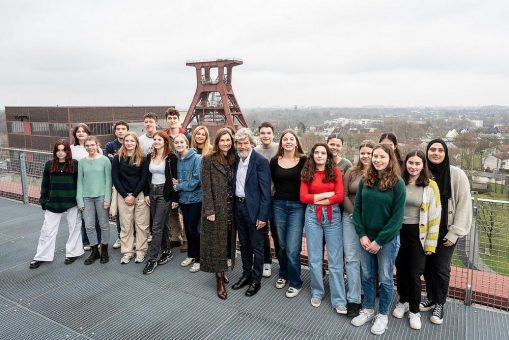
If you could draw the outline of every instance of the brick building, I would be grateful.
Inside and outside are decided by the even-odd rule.
[[[158,117],[158,125],[166,128],[165,113],[169,106],[152,106],[98,107],[35,107],[9,106],[5,107],[5,114],[9,147],[52,151],[52,146],[56,139],[64,137],[69,137],[72,144],[72,129],[78,122],[86,123],[90,128],[92,133],[100,139],[102,145],[114,138],[112,128],[114,121],[123,120],[130,124],[130,129],[142,134],[143,123],[143,114],[150,112],[156,113]]]

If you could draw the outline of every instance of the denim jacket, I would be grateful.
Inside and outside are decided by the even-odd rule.
[[[191,148],[187,154],[182,160],[179,156],[177,167],[177,173],[178,183],[176,188],[179,193],[179,202],[182,204],[188,204],[202,202],[201,173],[201,156],[197,154],[195,149]]]

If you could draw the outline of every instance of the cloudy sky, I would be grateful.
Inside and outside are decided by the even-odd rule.
[[[72,1],[0,0],[0,107],[16,105],[175,105],[183,110],[188,108],[196,87],[194,69],[184,65],[189,60],[234,57],[242,59],[245,64],[234,68],[233,85],[240,107],[298,106],[435,105],[509,105],[509,1],[407,0],[254,1],[204,0],[182,1],[117,1],[95,0]]]

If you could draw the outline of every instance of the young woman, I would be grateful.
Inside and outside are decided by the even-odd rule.
[[[332,152],[334,162],[341,171],[342,174],[345,174],[352,164],[348,159],[341,157],[341,153],[343,146],[343,138],[337,134],[333,134],[328,136],[327,140],[327,144]]]
[[[300,188],[301,174],[306,158],[299,140],[294,130],[284,130],[279,141],[278,154],[270,161],[271,175],[275,190],[272,203],[273,215],[280,247],[278,256],[279,262],[279,277],[276,283],[276,288],[280,289],[284,288],[289,280],[289,287],[286,293],[287,298],[295,297],[300,291],[302,287],[300,257],[302,245],[302,238],[304,222],[305,205],[300,202]]]
[[[354,317],[359,314],[361,303],[361,262],[360,264],[361,248],[359,239],[352,221],[352,217],[355,197],[359,183],[371,165],[371,157],[375,142],[368,140],[364,140],[360,145],[358,149],[359,153],[356,166],[349,168],[343,178],[345,195],[343,204],[344,208],[343,217],[343,240],[345,263],[345,269],[347,276],[348,283],[347,296],[347,316]]]
[[[399,232],[403,220],[406,194],[404,181],[401,179],[396,157],[391,147],[383,144],[377,144],[373,150],[372,161],[365,177],[360,181],[355,199],[353,215],[353,222],[362,247],[361,253],[362,285],[364,294],[363,307],[358,316],[352,319],[351,323],[355,326],[361,326],[375,317],[374,309],[377,275],[381,285],[379,307],[371,332],[377,335],[383,334],[387,328],[389,308],[392,300],[394,287],[393,276],[393,268],[399,245]]]
[[[86,138],[91,135],[91,131],[87,125],[83,123],[78,123],[73,130],[74,144],[70,146],[72,158],[78,161],[87,156],[88,154],[84,146]],[[85,227],[85,223],[82,215],[80,214],[81,222],[82,220],[81,229],[81,233],[83,248],[87,251],[91,249]],[[101,243],[101,231],[99,223],[96,220],[96,232],[97,238],[99,243]]]
[[[221,128],[216,135],[213,152],[202,159],[201,173],[203,194],[202,219],[202,227],[200,241],[200,270],[215,273],[216,278],[217,296],[221,299],[227,299],[227,294],[225,285],[228,281],[224,273],[228,268],[229,261],[233,270],[235,257],[236,233],[235,227],[233,222],[234,176],[235,150],[233,146],[233,137],[229,129]]]
[[[180,263],[185,267],[191,265],[189,272],[198,272],[200,269],[200,225],[202,204],[201,171],[201,156],[197,154],[196,149],[190,149],[186,136],[182,134],[178,134],[174,139],[174,146],[178,157],[177,170],[177,179],[173,179],[173,189],[179,193],[179,202],[182,213],[184,226],[188,243],[188,257]]]
[[[390,133],[383,133],[380,138],[378,143],[384,144],[390,146],[393,150],[395,154],[397,160],[400,167],[400,171],[405,168],[404,167],[404,163],[398,146],[397,138],[395,134],[388,132]]]
[[[307,205],[305,216],[305,222],[306,240],[309,264],[311,275],[311,305],[318,308],[325,293],[322,274],[323,254],[322,249],[324,236],[327,244],[329,276],[329,283],[331,294],[331,304],[338,314],[347,314],[344,280],[343,275],[343,245],[339,205],[344,197],[342,176],[340,171],[334,163],[332,154],[325,143],[317,143],[312,148],[309,156],[304,165],[301,175],[300,198],[301,202]]]
[[[53,261],[54,257],[56,236],[62,215],[67,212],[67,220],[69,231],[69,236],[66,245],[66,257],[64,263],[69,264],[73,263],[76,259],[84,253],[81,241],[81,217],[78,211],[76,199],[76,195],[78,168],[78,162],[72,159],[70,146],[68,140],[60,139],[54,144],[53,151],[53,159],[46,162],[43,175],[41,187],[41,193],[39,202],[44,212],[44,220],[35,257],[30,264],[31,269],[38,268],[42,262]]]
[[[148,170],[147,169],[147,163],[137,136],[135,132],[127,132],[124,138],[123,143],[116,156],[114,156],[112,164],[112,178],[114,186],[117,192],[117,202],[121,226],[120,241],[121,239],[121,252],[123,256],[120,261],[121,264],[128,264],[136,253],[135,263],[140,263],[144,262],[148,246],[147,242],[148,236],[148,230],[150,221],[149,208],[145,202],[143,190],[146,184]]]
[[[166,226],[170,207],[174,209],[178,207],[178,195],[173,189],[172,179],[177,177],[177,158],[172,149],[169,143],[168,135],[162,131],[157,131],[154,135],[153,152],[147,156],[148,172],[147,184],[145,188],[145,203],[150,206],[150,211],[152,219],[152,241],[149,248],[149,257],[143,272],[145,274],[151,274],[157,266],[165,264],[171,260],[173,256],[169,243],[169,235]]]
[[[211,153],[214,147],[210,143],[210,138],[208,129],[204,126],[197,126],[194,130],[192,134],[192,138],[191,147],[196,149],[197,153],[203,156],[207,155]]]
[[[419,312],[419,306],[421,299],[421,282],[420,277],[423,273],[426,260],[426,255],[430,255],[435,252],[437,243],[441,211],[440,195],[436,183],[430,177],[424,152],[419,150],[415,150],[408,153],[405,159],[405,166],[402,177],[406,185],[406,201],[403,224],[400,233],[400,248],[395,263],[397,271],[397,288],[399,300],[392,314],[397,318],[402,318],[408,310],[410,327],[417,330],[421,328],[421,320]]]
[[[439,188],[442,207],[437,247],[435,253],[426,257],[426,263],[424,273],[426,284],[427,300],[420,304],[420,311],[428,311],[433,309],[430,321],[436,324],[443,324],[444,304],[445,304],[449,286],[451,261],[457,239],[464,236],[470,232],[472,217],[472,206],[469,181],[464,172],[460,169],[449,164],[448,150],[445,142],[440,139],[430,141],[426,149],[429,168]]]
[[[85,141],[85,145],[88,155],[78,162],[78,171],[77,200],[78,206],[83,214],[88,238],[90,242],[92,252],[89,257],[85,260],[84,264],[89,265],[95,262],[95,260],[100,258],[100,263],[107,263],[109,259],[108,253],[109,227],[108,210],[111,200],[112,183],[111,176],[111,163],[109,159],[98,152],[100,146],[96,137],[92,136],[88,136]],[[98,243],[97,234],[95,230],[96,216],[99,222],[102,237],[100,254]]]

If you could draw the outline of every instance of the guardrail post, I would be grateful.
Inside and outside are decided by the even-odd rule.
[[[477,205],[478,207],[477,194],[472,201],[472,222],[470,234],[474,238],[474,242],[469,244],[474,245],[468,251],[469,260],[469,264],[473,264],[475,260],[475,253],[476,249],[473,248],[477,245],[477,239],[478,237],[476,221],[477,221]],[[468,268],[467,280],[465,290],[465,302],[464,300],[465,305],[470,306],[472,303],[472,285],[474,272],[475,268]]]
[[[26,153],[23,151],[19,153],[19,154],[21,182],[22,189],[23,201],[24,205],[29,203],[28,180],[27,170],[26,163]]]

